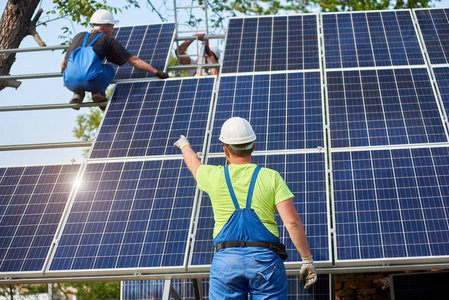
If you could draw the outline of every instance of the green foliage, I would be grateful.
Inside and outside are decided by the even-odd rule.
[[[323,12],[355,11],[370,10],[402,9],[407,8],[423,8],[430,7],[432,0],[400,0],[396,1],[384,0],[312,0],[316,5],[317,3]],[[435,0],[439,2],[441,0]]]
[[[120,298],[120,282],[87,282],[85,283],[65,283],[53,284],[53,293],[56,299],[66,300],[71,299],[76,295],[76,299],[81,299],[112,300]],[[28,296],[27,299],[31,299],[30,296],[35,296],[39,294],[48,294],[48,284],[35,284],[33,285],[24,285],[4,286],[0,286],[0,296],[5,297],[5,299],[11,299],[11,294],[14,296]]]
[[[103,0],[99,1],[95,0],[53,0],[54,8],[46,13],[49,18],[49,20],[40,23],[37,25],[46,25],[50,22],[58,19],[65,18],[83,26],[88,27],[89,25],[88,21],[94,12],[99,9],[107,9],[115,14],[125,9],[133,8],[140,8],[138,0],[123,0],[125,5],[121,8],[119,8],[107,5],[107,1]],[[64,44],[67,44],[73,34],[69,27],[65,26],[61,28],[63,34],[58,37],[65,40]]]
[[[76,126],[73,130],[75,137],[81,140],[86,141],[90,141],[95,137],[96,131],[100,124],[103,116],[103,112],[96,107],[89,108],[89,113],[83,114],[78,115],[76,121],[77,122]]]

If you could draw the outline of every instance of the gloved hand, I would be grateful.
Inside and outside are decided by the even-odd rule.
[[[179,150],[182,150],[183,147],[190,145],[190,144],[187,138],[183,135],[182,136],[181,134],[180,139],[178,139],[174,144],[175,148]]]
[[[203,33],[199,33],[194,36],[196,36],[198,40],[203,41],[205,36],[205,34]]]
[[[300,270],[300,275],[299,282],[302,282],[305,278],[305,282],[304,289],[306,290],[312,286],[317,280],[317,274],[315,268],[313,264],[313,259],[311,255],[310,257],[302,259],[302,266]]]
[[[163,79],[167,79],[169,76],[167,73],[157,70],[156,74],[155,74],[158,78]]]

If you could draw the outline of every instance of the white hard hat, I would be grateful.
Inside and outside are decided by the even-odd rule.
[[[113,24],[112,25],[115,23],[114,18],[111,12],[107,10],[103,9],[100,9],[95,12],[90,19],[90,23],[92,24],[99,25]]]
[[[209,47],[210,49],[215,55],[219,60],[220,58],[220,51],[217,46],[213,45],[210,45]]]
[[[242,118],[238,117],[232,117],[224,122],[222,126],[220,135],[219,140],[226,144],[231,145],[237,145],[244,144],[252,142],[256,140],[256,136],[254,132],[252,127],[248,121]],[[252,144],[245,148],[252,148]]]

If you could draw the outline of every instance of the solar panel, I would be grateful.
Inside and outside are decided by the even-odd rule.
[[[421,258],[445,261],[449,258],[449,176],[447,171],[449,167],[449,147],[433,148],[399,149],[332,153],[333,185],[334,189],[333,206],[335,213],[335,250],[337,263],[357,260],[361,261],[381,259],[387,260]]]
[[[302,73],[266,74],[232,76],[221,76],[220,84],[216,106],[210,149],[211,153],[222,152],[222,145],[218,139],[221,127],[225,120],[234,116],[242,117],[248,120],[257,134],[257,150],[273,150],[306,149],[324,147],[323,120],[323,110],[321,84],[321,76],[319,72],[306,72]]]
[[[295,196],[293,200],[296,208],[299,213],[304,224],[311,250],[315,261],[326,262],[330,260],[329,251],[329,233],[325,161],[325,153],[309,153],[305,154],[274,154],[263,156],[253,155],[253,163],[276,170],[280,173]],[[214,223],[211,202],[204,192],[200,207],[190,267],[211,264],[214,252],[212,233]],[[292,243],[286,230],[280,218],[276,212],[276,218],[281,240],[286,246],[289,257],[286,262],[301,262],[300,255]],[[222,157],[208,158],[208,164],[215,165],[226,165],[226,159]]]
[[[172,42],[174,38],[174,32],[175,28],[174,23],[164,23],[162,24],[157,24],[134,26],[115,27],[115,33],[114,37],[133,55],[138,57],[146,62],[158,70],[165,70],[171,48]],[[116,71],[115,80],[124,79],[149,78],[150,77],[154,78],[155,76],[147,72],[134,68],[130,64],[126,63],[119,67],[115,64],[111,64]]]
[[[90,158],[129,157],[180,154],[173,146],[173,142],[177,140],[181,134],[186,135],[191,143],[197,145],[203,145],[207,127],[215,78],[210,77],[204,78],[189,78],[163,81],[159,80],[146,82],[117,84],[108,109],[92,149]]]
[[[417,35],[415,31],[411,14],[409,10],[396,10],[392,11],[370,12],[335,13],[325,13],[321,15],[322,19],[322,27],[325,58],[325,64],[327,69],[338,68],[346,68],[392,66],[417,65],[423,65],[425,63]]]
[[[139,161],[104,163],[88,163],[66,221],[49,268],[50,271],[61,271],[75,270],[149,268],[154,267],[183,267],[196,189],[196,183],[180,158],[173,160]]]
[[[428,143],[448,142],[434,91],[427,68],[413,68],[411,69],[398,69],[335,71],[327,72],[328,101],[331,142],[333,148]]]
[[[0,273],[42,271],[46,259],[53,241],[60,220],[80,168],[80,163],[71,165],[55,165],[14,167],[0,168]]]
[[[448,120],[449,112],[449,66],[447,67],[443,67],[433,68],[433,70],[437,84],[438,88],[446,114],[446,118],[444,119]]]
[[[320,69],[317,14],[308,14],[306,15],[282,16],[271,16],[252,18],[230,18],[226,40],[226,44],[221,73],[232,73],[253,72],[299,70]]]
[[[431,64],[445,64],[449,63],[449,45],[447,41],[449,40],[449,9],[424,9],[414,10],[424,42],[428,56],[429,56]]]
[[[301,299],[302,300],[312,299],[317,300],[331,299],[330,284],[330,275],[320,274],[319,273],[317,281],[308,291],[304,291],[303,284],[298,284],[299,280],[299,275],[293,275],[287,276],[288,283],[287,298],[289,300]],[[122,282],[121,295],[121,300],[132,300],[136,299],[143,300],[162,299],[165,280],[146,280],[142,281],[128,281]],[[190,299],[195,300],[194,284],[192,279],[172,279],[172,286],[173,288],[181,298],[186,300]],[[209,287],[209,278],[198,278],[202,283],[202,299],[209,299],[208,295]]]

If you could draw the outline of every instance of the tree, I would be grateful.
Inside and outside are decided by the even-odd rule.
[[[40,46],[45,46],[45,44],[40,38],[36,30],[40,16],[44,12],[40,9],[32,20],[31,18],[41,0],[8,0],[4,11],[0,21],[0,49],[7,49],[18,48],[23,39],[28,35],[32,35]],[[104,8],[108,9],[115,13],[121,10],[118,8],[106,5],[106,0],[99,1],[91,0],[73,0],[69,1],[63,0],[52,0],[55,5],[54,9],[46,14],[56,14],[59,18],[69,16],[72,21],[82,25],[87,26],[87,21],[90,17],[97,9]],[[8,75],[15,60],[15,53],[9,54],[0,54],[0,75]],[[0,91],[7,87],[12,87],[19,88],[20,82],[13,80],[7,81],[0,81]],[[139,7],[136,0],[124,0],[126,3],[124,9],[131,7]],[[70,34],[69,28],[65,27],[62,29],[65,34]],[[43,25],[54,20],[52,20],[38,24]]]

